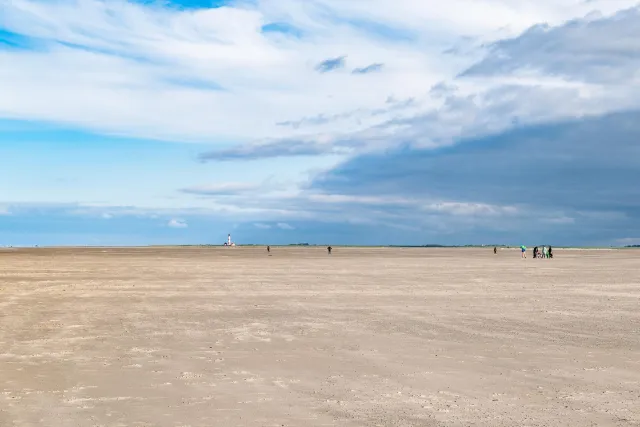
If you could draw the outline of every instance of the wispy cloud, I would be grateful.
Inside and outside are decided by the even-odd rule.
[[[167,223],[168,227],[175,228],[187,228],[188,226],[187,222],[183,220],[179,219],[172,219]]]
[[[441,99],[447,96],[455,96],[459,88],[452,84],[444,82],[439,82],[430,88],[429,94],[432,98]]]
[[[293,230],[296,228],[286,223],[277,223],[277,227],[283,230]]]
[[[33,49],[37,47],[38,43],[36,39],[17,33],[10,31],[5,30],[0,26],[0,50],[5,49]]]
[[[359,68],[355,68],[352,72],[352,74],[366,74],[380,71],[384,68],[384,64],[380,63],[376,63],[365,67]]]
[[[284,22],[274,22],[272,23],[266,24],[261,27],[261,32],[268,34],[276,34],[289,37],[294,37],[299,38],[304,35],[304,31],[288,23]]]
[[[401,43],[414,42],[419,38],[420,32],[412,29],[408,29],[400,25],[390,23],[386,23],[381,20],[373,20],[365,17],[355,18],[347,18],[333,15],[330,21],[337,24],[345,24],[352,28],[357,32],[363,34],[368,37],[384,42]]]
[[[344,68],[346,61],[345,62],[346,56],[339,56],[341,57],[327,59],[319,63],[315,68],[319,73],[325,73],[339,69]]]
[[[235,195],[241,193],[251,192],[260,188],[260,186],[256,184],[235,182],[231,182],[227,183],[221,183],[197,186],[189,187],[179,190],[184,193],[198,195],[204,195],[208,196],[215,195]]]
[[[199,155],[201,161],[225,161],[254,160],[281,157],[294,157],[324,155],[340,155],[352,153],[353,149],[352,144],[339,144],[334,141],[328,141],[324,142],[318,139],[308,140],[282,140],[259,144],[249,144],[223,150],[206,152]]]
[[[294,120],[289,120],[276,123],[279,126],[286,126],[298,129],[302,127],[315,126],[320,126],[342,121],[355,120],[359,121],[400,112],[410,108],[417,107],[416,99],[414,97],[398,100],[391,96],[386,99],[384,106],[375,108],[360,108],[331,115],[321,114],[316,115]]]

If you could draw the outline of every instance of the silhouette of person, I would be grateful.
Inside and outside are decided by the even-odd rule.
[[[329,255],[330,255],[332,251],[332,247],[330,246],[328,246],[327,249]]]
[[[495,255],[496,253],[497,255],[497,247],[494,247],[493,251]]]
[[[270,246],[267,246],[267,252],[270,253]]]

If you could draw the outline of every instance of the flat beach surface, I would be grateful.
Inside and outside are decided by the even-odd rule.
[[[185,426],[510,426],[640,426],[640,250],[555,250],[555,260],[522,260],[517,250],[501,250],[494,256],[491,249],[376,249],[336,248],[330,257],[323,248],[273,248],[269,257],[264,248],[56,249],[0,250],[0,426]]]

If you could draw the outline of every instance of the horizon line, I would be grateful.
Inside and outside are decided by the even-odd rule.
[[[514,249],[521,249],[520,245],[469,244],[459,245],[446,245],[436,244],[414,245],[386,245],[330,244],[276,244],[248,243],[246,244],[237,244],[233,247],[314,247],[325,247],[329,246],[347,248],[413,248],[417,249],[421,248],[426,249],[483,248]],[[222,248],[230,246],[222,244],[162,244],[140,245],[82,245],[65,244],[61,245],[16,245],[0,246],[0,250],[13,249],[44,249],[67,248],[71,249],[76,248],[111,248],[115,249],[120,248],[173,248],[206,247]],[[640,249],[640,245],[628,245],[620,246],[612,245],[608,246],[570,245],[551,246],[556,249]],[[527,246],[527,249],[535,247],[533,246]]]

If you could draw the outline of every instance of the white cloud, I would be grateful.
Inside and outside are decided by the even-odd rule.
[[[293,230],[296,228],[286,223],[282,223],[282,222],[277,224],[277,227],[283,230]]]
[[[423,206],[423,210],[428,211],[442,213],[447,213],[458,216],[497,216],[514,215],[519,212],[518,208],[514,206],[501,206],[482,203],[447,202],[442,202],[438,203],[431,203]]]
[[[283,0],[258,1],[255,6],[231,7],[182,11],[122,1],[78,0],[15,0],[0,4],[0,27],[40,39],[47,47],[30,51],[0,50],[0,74],[0,117],[21,118],[82,126],[98,131],[166,139],[247,142],[275,138],[326,137],[327,142],[368,129],[398,116],[396,110],[376,114],[353,114],[360,110],[384,109],[389,95],[401,99],[416,97],[421,101],[406,110],[406,116],[434,110],[442,102],[427,96],[432,85],[449,80],[478,60],[481,51],[472,49],[472,54],[464,57],[442,53],[449,47],[469,39],[473,45],[517,34],[537,22],[558,24],[597,9],[606,15],[636,4],[635,0],[599,0],[581,3],[570,0],[501,0],[401,1]],[[285,22],[305,33],[300,39],[261,34],[261,26],[273,22]],[[346,54],[346,69],[322,75],[314,70],[318,62]],[[311,126],[289,127],[276,124],[320,116],[334,118]],[[384,64],[384,71],[355,77],[349,70],[373,64]],[[392,40],[394,32],[411,32],[415,40],[402,42]],[[477,92],[492,82],[469,81],[467,91]],[[387,26],[384,37],[371,28]]]
[[[233,182],[229,182],[227,183],[221,183],[197,186],[188,187],[181,190],[183,193],[207,196],[224,195],[234,195],[256,191],[262,187],[258,184]]]
[[[104,213],[100,216],[104,219],[109,220],[107,219],[112,219],[113,217],[113,215],[109,213]]]
[[[625,86],[633,85],[637,86],[640,82],[640,74],[636,71],[640,65],[640,7],[623,11],[611,17],[591,16],[573,22],[569,25],[554,27],[543,25],[535,26],[516,38],[501,41],[492,45],[488,56],[470,69],[464,75],[499,75],[503,76],[517,73],[537,71],[549,75],[562,76],[580,81],[607,84],[624,82]]]
[[[256,223],[254,224],[253,224],[255,228],[262,229],[270,229],[272,228],[271,225],[267,224],[260,223]]]
[[[565,216],[559,216],[555,217],[544,218],[542,222],[547,222],[553,224],[574,224],[576,221],[576,219],[571,217]]]
[[[167,223],[168,227],[175,228],[187,228],[188,226],[187,222],[183,220],[177,219],[172,219]]]

